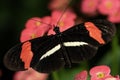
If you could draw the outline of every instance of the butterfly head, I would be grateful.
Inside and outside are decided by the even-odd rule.
[[[58,26],[56,26],[55,25],[54,30],[56,34],[60,34],[60,30]]]

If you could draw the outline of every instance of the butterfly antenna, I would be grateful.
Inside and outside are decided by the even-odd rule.
[[[52,25],[44,22],[33,19],[31,20],[37,21],[44,24],[49,25],[47,26],[52,26]]]
[[[62,13],[55,26],[57,26],[59,23],[65,12],[66,11],[73,0],[70,0],[68,5],[64,8]]]

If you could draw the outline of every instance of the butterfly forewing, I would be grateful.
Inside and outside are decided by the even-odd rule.
[[[97,51],[98,47],[92,45],[80,39],[81,40],[74,40],[75,37],[71,38],[70,35],[65,35],[70,38],[67,38],[68,39],[70,40],[66,41],[63,43],[66,49],[67,53],[68,54],[70,59],[71,59],[72,63],[79,63],[84,60],[87,60],[93,57]],[[65,38],[67,37],[63,37],[63,41],[67,39]]]
[[[87,21],[93,24],[87,27],[92,29],[94,30],[89,31],[89,29],[88,31],[86,27],[88,26],[85,25],[87,22],[82,23],[74,26],[63,32],[62,34],[71,36],[73,39],[74,40],[81,40],[95,46],[99,46],[98,47],[107,43],[111,41],[113,36],[114,36],[114,35],[116,31],[115,25],[112,23],[106,20],[99,19],[101,20],[95,20]],[[106,43],[100,43],[96,38],[95,40],[94,36],[89,36],[92,34],[90,33],[95,34],[96,34],[95,37],[98,37],[100,34],[100,38]],[[97,28],[99,30],[97,30],[90,26],[93,26]],[[66,39],[67,41],[67,38]]]
[[[68,54],[70,58],[72,63],[77,63],[82,61],[85,60],[92,58],[96,53],[99,46],[104,45],[100,43],[99,40],[91,36],[90,35],[91,32],[86,29],[86,25],[84,24],[87,22],[80,24],[70,28],[62,33],[62,36],[63,44],[67,43],[65,44],[67,45],[64,45],[66,48]],[[89,21],[93,24],[94,24],[93,26],[97,27],[97,28],[99,32],[97,33],[97,31],[93,30],[96,32],[92,34],[97,34],[99,34],[94,37],[96,37],[100,35],[101,35],[100,39],[106,42],[104,44],[108,43],[112,38],[115,32],[115,26],[111,23],[109,21],[103,20],[97,20],[93,21]],[[91,26],[91,25],[87,27],[93,28]],[[99,33],[100,32],[102,33]]]
[[[56,36],[51,37],[53,38],[48,38],[47,40],[43,42],[39,41],[39,38],[35,40],[31,40],[32,46],[32,50],[34,53],[34,55],[31,62],[31,67],[36,70],[40,72],[49,73],[58,69],[59,69],[65,65],[64,59],[62,53],[60,41],[58,37]]]
[[[112,23],[106,20],[94,20],[93,23],[102,31],[101,35],[102,33],[102,37],[105,41],[107,43],[112,40],[113,36],[115,35],[116,29],[115,25]]]
[[[89,31],[87,30],[86,29],[84,25],[84,23],[78,25],[76,25],[63,32],[62,34],[65,35],[63,36],[64,39],[63,39],[64,41],[83,41],[87,43],[94,45],[94,46],[98,46],[100,44],[96,40],[90,37],[90,35],[89,35]],[[64,37],[64,36],[66,36]]]
[[[97,42],[93,44],[92,43],[91,41],[95,42],[95,40],[90,37],[88,31],[84,28],[83,24],[79,24],[81,25],[77,25],[69,29],[64,32],[63,31],[62,38],[63,44],[70,59],[72,63],[79,63],[84,60],[87,60],[93,57],[96,53],[98,48],[97,45],[98,43]]]
[[[23,42],[23,43],[21,43],[15,46],[9,50],[6,54],[4,58],[4,63],[6,67],[12,70],[16,71],[21,70],[25,70],[24,65],[24,63],[20,57],[21,56],[22,46],[23,44],[27,42]],[[47,37],[43,37],[39,39],[39,41],[43,41],[47,40]],[[36,48],[35,46],[34,48]],[[36,39],[35,38],[35,40],[36,40]],[[26,48],[25,47],[25,49],[26,49]]]
[[[56,36],[43,36],[45,37],[41,37],[34,39],[30,40],[23,43],[19,44],[12,48],[8,51],[4,58],[4,62],[7,68],[9,68],[11,70],[17,71],[21,70],[25,70],[25,65],[24,61],[22,61],[21,57],[20,59],[23,44],[27,43],[26,42],[30,42],[31,44],[31,50],[33,54],[33,55],[32,59],[30,63],[30,67],[31,67],[37,70],[38,71],[43,72],[47,72],[51,71],[56,70],[57,67],[61,67],[59,66],[61,65],[57,66],[57,64],[58,64],[64,65],[62,56],[60,55],[62,54],[59,54],[59,50],[53,51],[51,51],[51,53],[50,55],[50,50],[52,50],[57,44],[58,46],[59,42],[57,38],[56,40]],[[25,58],[30,57],[26,55],[28,55],[28,53],[25,55],[23,55],[27,57]],[[54,53],[58,53],[56,56],[56,54],[52,55]],[[42,55],[46,55],[45,54],[49,56],[44,56]],[[27,50],[27,48],[23,49],[26,50]],[[49,65],[49,69],[48,67]],[[49,57],[50,56],[52,57]]]
[[[7,68],[11,70],[17,71],[21,70],[25,70],[24,67],[24,63],[21,61],[20,56],[21,51],[22,47],[21,49],[22,44],[19,44],[15,46],[8,51],[4,57],[4,63]]]

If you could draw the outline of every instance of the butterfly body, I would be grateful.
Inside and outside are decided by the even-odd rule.
[[[47,73],[57,70],[66,65],[66,66],[71,67],[71,64],[74,63],[79,63],[84,60],[90,59],[91,58],[96,54],[98,47],[99,47],[109,42],[112,38],[115,32],[115,26],[111,23],[107,21],[103,20],[99,20],[95,21],[92,21],[88,23],[87,22],[77,25],[74,26],[65,31],[61,32],[60,33],[59,27],[55,27],[54,30],[56,34],[54,35],[45,36],[33,39],[22,43],[10,49],[5,56],[4,61],[5,64],[9,69],[14,70],[23,70],[27,69],[31,67],[39,72]]]

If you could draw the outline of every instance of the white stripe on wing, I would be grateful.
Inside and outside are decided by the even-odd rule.
[[[62,44],[66,47],[74,47],[79,46],[88,45],[88,43],[84,42],[80,41],[82,42],[76,41],[74,42],[65,42]],[[44,57],[45,58],[53,54],[61,48],[61,45],[59,43],[58,45],[46,52],[40,59],[41,61]]]
[[[82,42],[77,41],[75,42],[64,42],[63,45],[67,47],[73,47],[77,46],[88,45],[88,43],[84,42],[80,41]]]
[[[57,51],[61,48],[61,45],[59,43],[58,45],[46,52],[40,59],[41,60],[46,57],[51,55]]]

